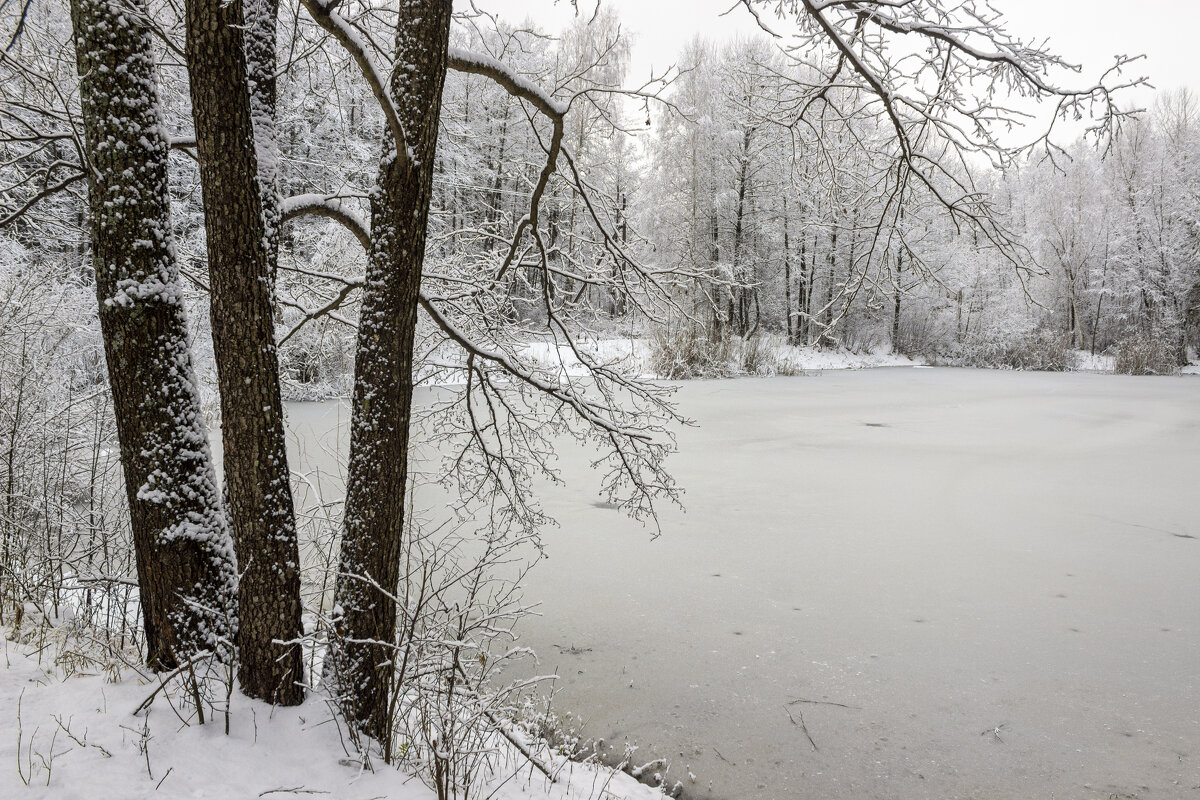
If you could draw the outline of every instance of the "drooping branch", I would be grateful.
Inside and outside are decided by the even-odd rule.
[[[402,166],[411,164],[412,155],[401,116],[388,90],[388,82],[371,57],[367,44],[352,24],[335,11],[341,0],[301,0],[315,22],[330,34],[353,58],[367,82],[387,121],[395,147],[396,156]]]
[[[369,225],[345,203],[343,199],[336,195],[305,194],[291,197],[281,203],[281,221],[286,222],[298,216],[305,215],[321,216],[336,221],[352,233],[368,253],[371,247]]]

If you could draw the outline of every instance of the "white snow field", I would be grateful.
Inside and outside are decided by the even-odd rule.
[[[680,386],[679,407],[700,424],[682,433],[672,469],[687,491],[687,513],[665,509],[659,539],[598,501],[586,454],[567,444],[560,451],[565,487],[545,487],[545,505],[562,525],[545,533],[548,560],[529,574],[526,595],[544,615],[525,620],[523,642],[541,653],[540,674],[558,671],[563,690],[554,703],[586,718],[586,732],[611,743],[638,742],[637,761],[665,755],[690,797],[723,798],[892,799],[1200,798],[1200,426],[1200,380],[1190,376],[1154,378],[922,368],[829,372],[813,377],[697,381]],[[291,406],[293,426],[311,440],[345,414],[336,404]]]
[[[415,778],[382,764],[367,772],[352,756],[327,704],[315,696],[298,708],[275,708],[234,694],[229,735],[225,735],[223,714],[201,727],[190,714],[176,715],[161,694],[148,713],[133,713],[159,684],[144,681],[127,668],[114,683],[111,674],[77,674],[68,678],[50,664],[52,648],[41,650],[10,641],[0,632],[0,798],[60,800],[160,800],[164,798],[203,798],[235,800],[324,797],[336,800],[434,800],[436,794]],[[547,800],[652,800],[663,796],[621,772],[547,756],[556,773],[553,784],[511,749],[494,761],[495,768],[483,786],[483,795],[496,800],[515,800],[535,797]]]

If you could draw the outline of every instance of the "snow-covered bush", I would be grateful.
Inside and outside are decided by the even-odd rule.
[[[1074,367],[1074,355],[1070,345],[1070,339],[1061,332],[1047,329],[1036,329],[1008,338],[972,337],[957,347],[949,350],[937,359],[941,362],[955,366],[1032,371],[1068,371]]]
[[[655,331],[650,344],[650,368],[656,375],[669,380],[683,380],[701,378],[727,377],[735,373],[731,364],[736,348],[733,339],[699,325],[686,323],[660,327]]]
[[[1169,375],[1178,371],[1177,349],[1164,337],[1151,334],[1138,333],[1122,340],[1116,345],[1114,371],[1119,374],[1140,375]]]

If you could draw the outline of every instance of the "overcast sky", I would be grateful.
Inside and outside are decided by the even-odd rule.
[[[1118,53],[1144,53],[1148,58],[1138,66],[1162,90],[1184,85],[1200,90],[1200,0],[992,0],[994,7],[1011,19],[1010,32],[1027,40],[1049,37],[1053,49],[1070,61],[1084,65],[1084,76],[1095,79]],[[735,0],[600,0],[618,11],[627,31],[635,35],[631,81],[672,63],[685,42],[697,33],[719,40],[734,33],[757,30],[744,9],[737,9],[723,17],[719,15],[731,7]],[[476,0],[477,5],[516,23],[530,16],[548,30],[562,29],[573,13],[569,0]],[[579,0],[580,7],[590,12],[597,0]],[[1145,94],[1137,99],[1138,103],[1149,101]]]

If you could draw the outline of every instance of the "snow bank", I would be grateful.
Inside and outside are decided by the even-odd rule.
[[[0,690],[0,798],[120,798],[273,798],[325,796],[346,800],[429,800],[437,795],[414,777],[384,765],[365,770],[345,741],[344,733],[325,700],[315,695],[299,708],[278,708],[234,694],[227,736],[223,714],[202,727],[185,715],[176,715],[161,694],[148,713],[133,713],[158,685],[124,668],[119,676],[85,673],[67,677],[49,663],[48,649],[38,654],[4,636]],[[551,782],[514,752],[501,752],[482,794],[498,800],[528,799],[579,800],[618,798],[650,800],[664,796],[621,772],[555,758],[556,781]]]
[[[870,353],[854,353],[844,349],[830,350],[813,347],[795,347],[781,342],[770,345],[776,361],[787,366],[790,372],[797,373],[882,367],[909,366],[924,364],[923,360],[883,351]],[[600,363],[620,362],[635,374],[645,378],[658,378],[651,371],[651,345],[649,340],[638,338],[584,340],[578,344],[583,352]],[[565,377],[584,377],[587,371],[569,345],[542,341],[529,344],[523,354],[549,366],[560,365]]]

